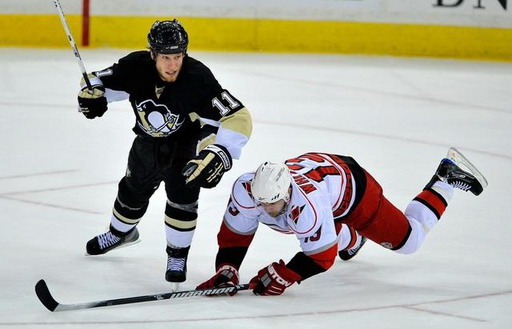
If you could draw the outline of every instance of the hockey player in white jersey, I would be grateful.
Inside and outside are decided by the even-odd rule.
[[[250,281],[249,286],[256,295],[280,295],[290,286],[327,270],[332,266],[337,255],[344,260],[348,260],[356,254],[368,239],[401,254],[409,254],[418,250],[428,232],[438,221],[446,208],[455,188],[479,195],[488,184],[484,177],[456,148],[450,148],[447,157],[442,160],[433,177],[420,193],[411,201],[403,213],[385,198],[378,182],[351,157],[321,153],[308,153],[295,158],[286,160],[285,164],[265,162],[254,172],[244,174],[235,181],[230,198],[218,236],[219,249],[215,260],[216,272],[214,276],[196,287],[202,289],[239,284],[239,269],[260,222],[280,232],[294,234],[300,242],[301,250],[286,264],[282,259],[264,267]]]

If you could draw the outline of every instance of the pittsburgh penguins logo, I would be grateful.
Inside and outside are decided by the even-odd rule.
[[[166,105],[160,104],[156,104],[153,100],[149,99],[135,105],[139,116],[138,125],[145,133],[154,137],[164,137],[168,136],[180,128],[184,121],[184,119],[180,120],[180,115],[173,114]]]

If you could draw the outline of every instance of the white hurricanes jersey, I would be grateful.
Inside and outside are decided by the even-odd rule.
[[[275,218],[268,215],[262,206],[255,201],[251,193],[251,182],[255,173],[247,173],[239,177],[234,183],[230,201],[225,214],[224,221],[230,230],[236,233],[244,235],[254,234],[260,222],[279,232],[290,234],[295,234],[300,243],[303,252],[307,255],[317,254],[339,243],[333,217],[340,218],[349,211],[354,202],[355,196],[355,185],[350,170],[339,158],[335,160],[326,154],[311,153],[286,161],[293,177],[291,197],[283,213]]]

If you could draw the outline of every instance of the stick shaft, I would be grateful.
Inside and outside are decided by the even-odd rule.
[[[82,73],[85,82],[89,90],[93,89],[89,79],[83,62],[71,32],[64,13],[59,0],[53,0],[56,8],[59,14],[61,22],[73,51],[78,63]]]
[[[35,287],[36,294],[41,302],[49,311],[53,312],[74,310],[87,309],[101,307],[120,305],[169,299],[193,297],[198,296],[207,296],[227,294],[249,289],[249,284],[243,284],[235,286],[230,286],[222,288],[214,288],[202,290],[192,290],[162,293],[121,298],[103,300],[83,303],[63,304],[56,301],[49,290],[48,286],[44,280],[40,280]]]

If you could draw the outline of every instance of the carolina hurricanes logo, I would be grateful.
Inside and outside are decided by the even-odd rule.
[[[137,112],[139,116],[138,124],[141,129],[149,135],[156,137],[164,137],[168,136],[180,128],[184,121],[179,122],[180,116],[172,113],[165,104],[156,104],[153,100],[149,99],[137,104],[136,103]]]
[[[392,243],[388,242],[383,242],[379,244],[385,248],[390,249],[394,248],[393,247]]]
[[[306,205],[301,205],[303,206],[293,206],[291,210],[289,215],[292,220],[296,225],[297,223],[299,218],[305,206]]]
[[[231,196],[229,199],[227,208],[229,212],[232,216],[236,216],[240,213],[237,208],[233,205]]]
[[[242,184],[244,188],[247,192],[252,199],[252,194],[251,183],[249,182],[243,182]]]

